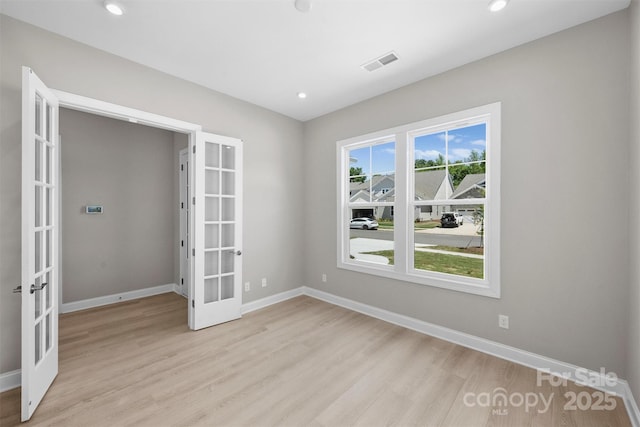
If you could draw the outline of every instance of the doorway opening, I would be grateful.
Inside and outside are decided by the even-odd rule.
[[[181,265],[179,192],[180,166],[176,158],[179,151],[188,148],[188,135],[60,107],[59,123],[61,167],[61,274],[64,279],[59,282],[62,295],[61,312],[65,313],[171,291],[187,294],[181,283],[180,275]]]

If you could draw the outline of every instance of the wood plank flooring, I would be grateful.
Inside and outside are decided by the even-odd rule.
[[[299,297],[246,315],[240,320],[195,332],[187,330],[187,300],[174,294],[166,294],[60,316],[60,374],[28,425],[75,426],[389,426],[631,426],[623,402],[617,397],[615,410],[566,410],[565,393],[596,393],[591,389],[572,384],[552,388],[547,381],[538,387],[534,370],[384,322],[307,297]],[[0,426],[19,425],[20,389],[0,393]],[[518,396],[532,400],[534,394],[550,400],[548,411],[542,402],[527,409]],[[500,407],[500,392],[512,400]]]

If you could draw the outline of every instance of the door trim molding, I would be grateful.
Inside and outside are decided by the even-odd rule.
[[[186,133],[191,133],[202,130],[202,126],[197,124],[179,120],[168,117],[131,108],[59,90],[51,89],[55,96],[58,97],[60,107],[66,108],[116,119],[177,132]]]

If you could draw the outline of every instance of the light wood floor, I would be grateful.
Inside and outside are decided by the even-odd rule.
[[[244,316],[241,320],[195,332],[187,330],[187,301],[173,293],[60,316],[60,373],[29,425],[82,426],[303,426],[384,425],[463,426],[630,426],[622,400],[616,399],[616,410],[564,410],[566,392],[594,392],[574,384],[553,388],[546,382],[538,388],[534,370],[399,327],[307,297],[299,297]],[[495,395],[497,387],[503,387],[508,395],[535,393],[554,397],[548,411],[542,413],[543,403],[527,411],[515,397],[515,405],[498,407],[464,404],[478,402],[471,397]],[[0,426],[19,425],[19,388],[0,395]]]

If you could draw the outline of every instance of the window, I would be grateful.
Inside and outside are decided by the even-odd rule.
[[[338,267],[396,279],[498,298],[500,294],[500,200],[500,103],[484,106],[337,142],[338,154]]]

